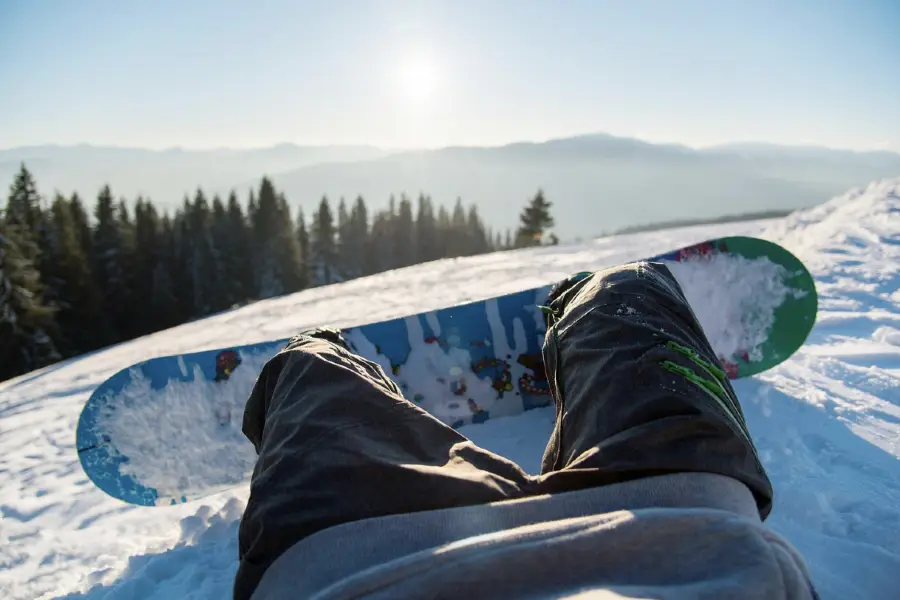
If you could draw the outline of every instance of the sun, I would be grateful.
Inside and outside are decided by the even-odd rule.
[[[409,103],[418,107],[423,107],[433,100],[440,84],[440,76],[438,66],[430,57],[423,55],[415,55],[406,57],[400,64],[397,75],[397,83],[400,95]]]

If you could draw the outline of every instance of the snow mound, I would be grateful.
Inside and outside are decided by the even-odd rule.
[[[876,181],[863,188],[855,189],[815,207],[796,212],[765,230],[763,235],[778,241],[792,250],[813,270],[830,271],[830,276],[822,278],[827,282],[842,280],[846,284],[852,279],[858,281],[853,286],[861,292],[870,292],[895,305],[900,301],[900,266],[897,261],[900,250],[900,179]]]
[[[765,229],[760,235],[785,245],[806,263],[816,280],[820,308],[816,325],[806,343],[788,362],[750,381],[738,382],[737,389],[748,413],[748,423],[776,489],[776,508],[769,523],[794,542],[806,554],[823,598],[870,598],[895,596],[900,582],[900,388],[900,179],[879,181],[837,197],[817,207],[797,212]]]

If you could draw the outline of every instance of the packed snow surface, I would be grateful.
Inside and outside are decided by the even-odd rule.
[[[136,508],[114,501],[92,486],[81,471],[74,447],[74,431],[80,409],[95,387],[116,371],[149,357],[287,337],[299,329],[322,325],[349,326],[550,283],[575,271],[606,267],[721,235],[754,234],[781,243],[805,261],[816,278],[821,313],[806,345],[782,365],[756,377],[735,382],[748,424],[776,489],[775,507],[768,523],[804,553],[823,598],[895,598],[900,583],[900,180],[879,182],[780,220],[688,228],[599,239],[589,242],[436,262],[266,301],[73,359],[0,385],[0,597],[11,599],[227,599],[237,564],[236,528],[248,493],[246,484],[197,502],[166,508]],[[464,428],[463,432],[477,443],[519,462],[525,469],[535,473],[552,424],[553,409],[541,409]]]

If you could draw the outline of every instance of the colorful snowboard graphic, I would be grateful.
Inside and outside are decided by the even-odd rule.
[[[255,451],[240,431],[245,401],[263,365],[288,342],[284,340],[151,359],[120,371],[98,387],[84,407],[77,427],[76,442],[83,470],[101,490],[125,502],[148,506],[177,504],[195,499],[247,482],[255,461]],[[399,384],[407,398],[453,427],[519,413],[551,403],[541,353],[545,327],[539,306],[546,300],[550,285],[485,300],[343,330],[352,350],[380,364]],[[753,238],[732,237],[713,240],[652,258],[667,263],[682,286],[730,377],[735,378],[757,374],[785,360],[802,345],[815,321],[817,298],[812,278],[799,260],[777,244]]]

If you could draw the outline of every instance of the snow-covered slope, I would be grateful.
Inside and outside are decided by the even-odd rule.
[[[819,285],[821,313],[807,345],[781,367],[736,385],[751,429],[775,484],[776,506],[769,523],[805,553],[824,598],[884,598],[896,596],[900,583],[900,181],[876,183],[784,220],[691,228],[601,239],[589,243],[442,261],[263,302],[136,340],[0,384],[0,597],[11,599],[58,598],[77,599],[228,598],[236,563],[236,531],[248,490],[241,488],[195,503],[169,508],[140,509],[122,505],[97,491],[81,472],[73,447],[77,414],[95,386],[121,368],[149,356],[287,336],[301,328],[324,324],[344,326],[424,310],[551,282],[573,271],[612,265],[717,235],[755,233],[785,244],[809,264]],[[545,409],[464,429],[474,441],[514,459],[534,473],[552,424],[552,411]]]

